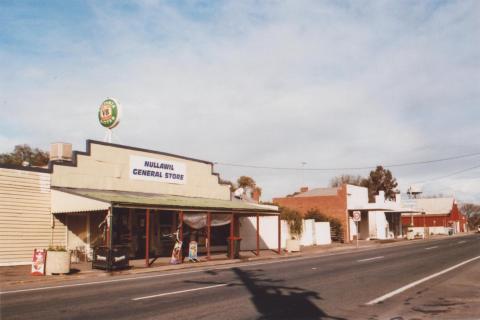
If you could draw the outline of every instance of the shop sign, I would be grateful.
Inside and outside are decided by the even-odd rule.
[[[197,262],[198,260],[198,243],[195,241],[190,241],[189,246],[189,253],[188,260],[193,262]]]
[[[118,102],[111,98],[109,98],[101,103],[98,113],[98,118],[101,125],[106,128],[111,129],[115,127],[119,124],[120,118],[120,109]]]
[[[32,260],[31,275],[38,275],[42,276],[45,275],[45,271],[46,253],[47,251],[44,249],[34,249],[33,256]]]
[[[136,156],[130,156],[130,179],[160,182],[178,184],[186,184],[186,167],[184,163],[163,160],[159,159]]]

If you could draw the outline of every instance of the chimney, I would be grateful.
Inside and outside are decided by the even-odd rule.
[[[51,144],[50,153],[50,161],[72,161],[72,144],[68,143],[63,143],[59,142],[57,143],[53,143]]]
[[[300,190],[301,193],[307,192],[308,190],[308,186],[304,186],[306,187],[301,187]]]
[[[252,190],[252,199],[256,202],[258,203],[260,199],[260,192],[257,188],[254,188],[253,192]]]

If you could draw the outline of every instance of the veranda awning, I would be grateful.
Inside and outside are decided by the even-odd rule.
[[[278,207],[238,201],[204,198],[189,197],[173,195],[120,191],[71,188],[52,188],[52,192],[72,195],[77,197],[84,198],[86,203],[94,204],[98,207],[107,208],[110,206],[124,207],[155,208],[169,210],[202,211],[217,212],[231,212],[248,214],[275,215],[279,214]],[[70,212],[87,211],[93,210],[82,210],[89,206],[75,202],[79,209]],[[95,202],[89,202],[85,200],[91,200]],[[52,200],[52,210],[54,205]],[[59,213],[65,211],[55,211]]]

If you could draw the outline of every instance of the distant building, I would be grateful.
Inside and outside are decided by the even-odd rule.
[[[344,184],[336,188],[317,188],[310,190],[305,187],[291,195],[280,198],[274,198],[273,201],[276,205],[297,210],[302,214],[306,214],[310,209],[316,209],[329,217],[336,218],[341,222],[344,232],[341,238],[346,241],[352,241],[356,236],[360,239],[387,239],[391,238],[402,237],[403,233],[401,221],[401,214],[404,212],[410,212],[411,209],[401,207],[400,198],[393,201],[386,200],[383,190],[377,195],[374,203],[369,203],[368,198],[368,188]],[[358,225],[358,230],[355,222],[353,222],[353,211],[361,211],[361,220]]]
[[[406,201],[404,205],[416,210],[417,212],[402,215],[402,224],[405,226],[411,226],[425,228],[430,228],[428,234],[433,233],[446,233],[448,228],[452,228],[454,233],[466,231],[466,217],[461,213],[455,200],[453,197],[445,197],[441,198],[428,198],[410,199]]]

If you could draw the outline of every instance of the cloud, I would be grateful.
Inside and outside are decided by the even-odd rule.
[[[335,3],[302,1],[273,3],[237,1],[215,3],[189,2],[179,5],[153,1],[122,3],[114,1],[78,5],[75,13],[54,7],[44,8],[52,19],[41,18],[42,11],[20,25],[21,15],[29,11],[29,7],[11,7],[3,37],[9,39],[9,45],[1,50],[0,103],[2,115],[0,125],[2,146],[20,137],[32,145],[47,148],[50,141],[67,140],[82,150],[86,138],[102,139],[104,133],[96,122],[96,110],[106,96],[115,96],[123,104],[125,117],[115,133],[117,142],[217,161],[271,166],[310,167],[354,167],[438,158],[480,150],[478,119],[480,96],[480,46],[476,38],[480,19],[478,2],[347,2]],[[252,175],[263,188],[265,199],[290,193],[301,185],[324,186],[333,175],[347,172],[316,173],[292,171],[256,170],[216,166],[223,176],[231,180],[243,174]],[[409,183],[458,170],[480,161],[479,157],[451,163],[393,170],[405,190]],[[462,197],[479,200],[478,189],[469,191],[461,185],[475,186],[480,175],[473,171],[471,178],[438,183],[439,192],[461,192]],[[368,169],[349,173],[368,174]]]

